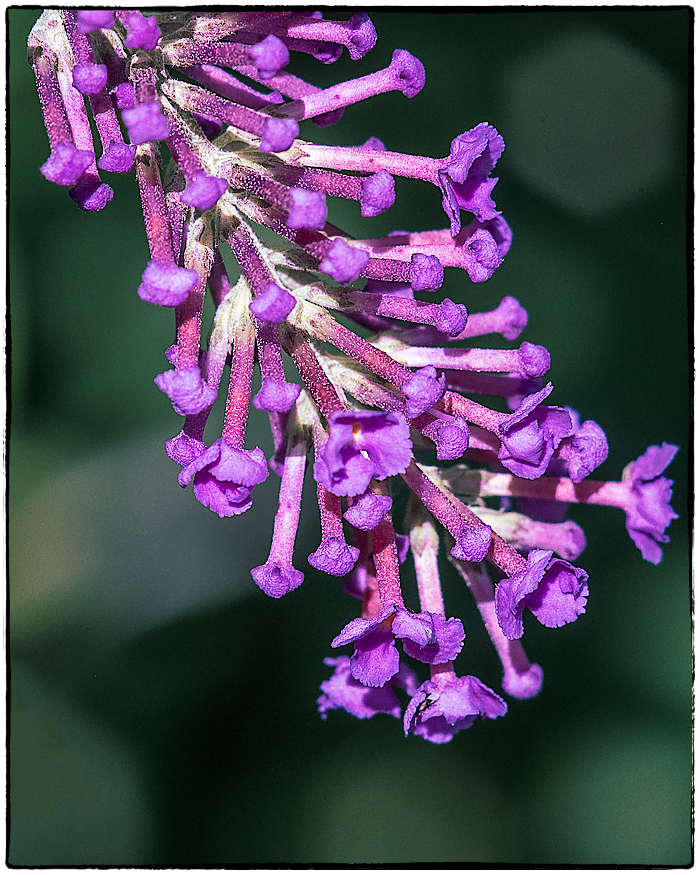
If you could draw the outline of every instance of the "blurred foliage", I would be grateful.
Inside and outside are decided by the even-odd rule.
[[[311,490],[296,551],[307,582],[280,602],[262,598],[247,572],[266,558],[275,499],[273,478],[260,489],[254,508],[241,519],[220,520],[180,490],[161,443],[179,429],[179,421],[152,382],[174,333],[169,314],[142,303],[135,293],[148,254],[134,179],[110,178],[116,197],[103,213],[88,216],[37,172],[49,152],[24,46],[37,10],[9,8],[9,31],[11,430],[9,469],[11,624],[11,865],[32,866],[108,865],[178,867],[467,862],[531,865],[687,865],[690,861],[691,751],[691,657],[687,483],[690,445],[686,218],[689,9],[593,8],[473,12],[371,12],[380,38],[367,59],[325,67],[302,57],[294,69],[320,85],[380,68],[398,46],[415,53],[426,64],[427,86],[412,102],[391,94],[348,109],[338,128],[308,128],[308,138],[353,145],[377,135],[393,150],[446,155],[452,136],[488,119],[506,139],[495,199],[514,229],[514,247],[495,277],[481,287],[448,270],[444,294],[484,311],[511,293],[527,307],[531,319],[523,339],[546,345],[552,353],[553,404],[568,404],[604,425],[612,450],[599,475],[612,479],[650,443],[673,442],[683,447],[669,473],[676,481],[671,539],[659,568],[644,563],[627,537],[621,512],[610,509],[573,509],[590,543],[580,561],[591,576],[587,615],[559,631],[526,624],[527,653],[545,668],[545,690],[534,702],[512,702],[506,719],[473,727],[442,748],[402,735],[400,723],[381,716],[362,723],[336,711],[322,722],[314,709],[330,641],[357,610],[335,581],[316,574],[302,559],[318,542]],[[398,181],[396,206],[385,215],[361,222],[355,204],[333,203],[331,221],[363,236],[444,225],[439,194],[427,184]],[[456,666],[499,688],[498,665],[470,598],[446,564],[445,589],[449,613],[463,617],[469,637]],[[263,417],[252,417],[249,444],[269,448]],[[598,54],[588,62],[577,49],[592,42]]]

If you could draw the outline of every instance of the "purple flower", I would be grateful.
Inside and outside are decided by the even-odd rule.
[[[499,459],[507,469],[517,476],[526,479],[536,479],[544,473],[555,450],[564,438],[572,434],[572,426],[570,414],[564,408],[540,406],[540,402],[551,393],[554,386],[550,383],[539,392],[526,397],[518,409],[501,423],[498,428],[502,441],[498,454]]]
[[[444,269],[438,258],[433,255],[425,255],[421,253],[414,253],[411,258],[411,268],[410,272],[411,280],[411,287],[413,291],[436,291],[442,286],[444,278]]]
[[[94,161],[94,154],[86,150],[78,150],[74,145],[67,143],[59,143],[52,149],[50,157],[40,168],[41,173],[47,180],[63,186],[74,186],[82,174]]]
[[[362,180],[361,193],[361,216],[366,217],[372,217],[387,211],[395,202],[395,190],[394,179],[385,169],[376,173],[366,177]]]
[[[360,495],[366,491],[372,478],[380,480],[404,472],[412,459],[412,445],[408,426],[404,418],[395,413],[364,410],[332,413],[329,419],[330,438],[318,453],[314,466],[314,478],[329,491],[337,495]]]
[[[118,142],[113,142],[108,145],[101,157],[97,162],[99,168],[108,172],[126,173],[133,167],[136,150],[137,146]]]
[[[207,448],[204,442],[187,434],[183,430],[175,437],[167,441],[165,445],[167,454],[173,461],[182,466],[186,466],[207,450]]]
[[[630,499],[626,507],[626,526],[629,534],[645,560],[657,564],[662,560],[663,552],[659,545],[667,543],[670,538],[664,533],[670,522],[678,517],[671,505],[673,480],[660,476],[672,461],[680,447],[670,444],[664,443],[660,446],[652,445],[640,456],[626,467],[622,480],[631,483]]]
[[[113,10],[77,10],[77,23],[78,29],[81,34],[88,34],[94,30],[114,27],[114,22]]]
[[[413,614],[395,605],[388,605],[373,619],[358,618],[348,623],[330,645],[335,648],[351,643],[355,643],[355,651],[350,660],[352,676],[367,686],[378,687],[386,683],[399,670],[399,653],[395,645],[395,638],[404,638],[404,650],[412,657],[431,664],[453,660],[460,651],[464,638],[464,631],[460,620],[452,618],[448,621],[440,615],[427,612]]]
[[[406,415],[412,419],[417,417],[435,405],[444,396],[446,381],[444,374],[438,378],[436,368],[430,365],[420,369],[401,385],[401,389],[407,399]]]
[[[257,296],[249,305],[251,313],[257,318],[265,322],[278,323],[284,321],[294,308],[297,302],[295,297],[286,290],[275,283],[270,283],[262,294]]]
[[[343,538],[334,537],[323,540],[316,551],[308,556],[308,560],[311,565],[319,570],[332,575],[341,577],[350,573],[354,567],[360,553],[359,548],[349,545]]]
[[[72,82],[74,87],[82,94],[97,94],[103,89],[107,81],[107,69],[105,65],[90,63],[77,63],[72,71]]]
[[[124,82],[114,86],[110,91],[114,104],[117,109],[129,109],[133,107],[135,102],[135,94],[133,84],[128,82]]]
[[[390,511],[393,502],[389,496],[377,495],[369,491],[355,500],[354,504],[342,515],[354,527],[364,531],[370,531],[376,528],[384,515]]]
[[[109,185],[102,183],[97,174],[87,174],[78,180],[77,184],[69,190],[69,195],[84,211],[95,212],[102,210],[112,199],[114,194],[113,190]]]
[[[138,145],[151,141],[165,140],[169,135],[169,129],[168,124],[162,113],[162,108],[159,100],[141,104],[122,111],[122,117],[132,144]]]
[[[452,417],[446,420],[435,420],[424,429],[424,434],[436,444],[436,459],[441,460],[451,460],[461,458],[468,447],[470,436],[469,428],[465,420],[460,417]]]
[[[405,619],[403,615],[398,614],[393,624],[393,629],[397,637],[404,638],[403,648],[406,654],[417,660],[433,665],[453,661],[461,651],[465,636],[464,628],[461,621],[456,618],[445,618],[442,614],[425,612],[422,616],[430,617],[433,624],[433,640],[425,645],[418,644],[415,639],[401,633]]]
[[[198,364],[181,370],[169,370],[153,378],[156,384],[170,399],[176,413],[183,416],[196,414],[204,410],[215,402],[217,394],[216,389],[207,385],[203,379]]]
[[[252,402],[256,409],[269,411],[288,412],[294,404],[299,396],[302,386],[280,380],[268,379],[263,379],[261,390],[253,397]]]
[[[497,619],[505,636],[511,640],[519,638],[523,635],[522,613],[525,607],[529,608],[541,624],[551,628],[556,628],[571,622],[584,612],[588,595],[587,574],[584,570],[573,566],[563,559],[553,558],[553,551],[534,549],[528,554],[527,568],[511,577],[500,581],[496,589],[495,602]]]
[[[290,59],[289,51],[283,42],[271,33],[260,42],[248,48],[248,53],[262,80],[273,78],[282,68],[286,67]]]
[[[304,228],[319,230],[323,228],[327,220],[327,209],[325,193],[316,191],[309,191],[299,188],[291,188],[290,193],[290,199],[289,216],[287,222],[288,227],[294,229]]]
[[[162,306],[175,307],[184,302],[199,280],[199,276],[196,271],[178,267],[173,264],[150,261],[142,275],[142,282],[137,291],[142,300]]]
[[[477,717],[493,719],[506,715],[507,707],[505,701],[474,676],[457,677],[451,671],[438,673],[432,680],[424,682],[412,697],[404,715],[404,735],[411,733],[437,744],[449,743],[457,732],[469,728]]]
[[[269,560],[265,564],[251,569],[251,574],[255,582],[266,595],[273,598],[280,598],[297,588],[303,583],[304,573],[292,567],[291,563],[280,563]]]
[[[337,283],[349,283],[359,278],[369,261],[369,253],[361,249],[349,245],[340,237],[334,239],[325,257],[320,263],[319,268],[322,272],[329,274]]]
[[[298,122],[293,119],[282,119],[270,117],[265,120],[260,146],[260,152],[269,153],[283,152],[290,148],[294,141],[299,136],[299,129]]]
[[[124,44],[128,49],[141,48],[147,51],[153,51],[156,47],[161,36],[161,30],[156,21],[155,17],[145,17],[138,11],[131,11],[126,14],[126,21],[127,35]]]
[[[215,205],[227,189],[227,181],[223,177],[209,176],[203,173],[196,173],[188,183],[180,198],[183,203],[205,211]]]
[[[319,685],[322,693],[318,700],[318,708],[322,719],[327,719],[327,711],[342,709],[358,719],[367,719],[379,713],[386,713],[396,718],[401,716],[401,707],[399,701],[391,687],[395,686],[412,696],[417,686],[417,678],[406,666],[401,665],[397,673],[381,687],[366,687],[352,676],[350,658],[346,656],[335,658],[326,658],[323,663],[334,668],[333,676]]]
[[[570,453],[566,461],[569,477],[575,483],[579,483],[600,465],[604,462],[608,454],[608,442],[604,431],[597,423],[591,420],[586,420],[576,430],[570,444]]]
[[[263,452],[257,448],[251,451],[230,447],[222,438],[212,444],[206,451],[191,462],[181,471],[178,480],[184,489],[194,477],[193,489],[195,496],[204,506],[208,507],[223,518],[243,513],[252,506],[252,488],[267,479],[268,473],[267,464]]]
[[[457,538],[454,546],[450,552],[452,556],[463,561],[478,562],[484,559],[488,552],[493,534],[492,530],[488,525],[475,526],[465,525]]]
[[[492,190],[498,180],[489,176],[504,148],[504,141],[494,128],[486,123],[482,123],[452,140],[449,157],[438,172],[438,178],[443,194],[443,207],[450,221],[452,236],[456,235],[461,228],[460,209],[473,213],[479,223],[500,216],[491,197]]]

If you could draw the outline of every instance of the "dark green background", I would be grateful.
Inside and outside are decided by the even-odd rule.
[[[291,68],[321,85],[381,68],[399,46],[422,58],[428,75],[424,92],[410,101],[393,93],[348,109],[338,128],[307,128],[307,136],[352,145],[378,135],[390,149],[442,157],[454,136],[486,119],[506,138],[495,198],[514,230],[514,246],[498,273],[484,286],[448,270],[444,293],[475,311],[489,309],[506,293],[518,297],[531,314],[523,339],[546,345],[552,354],[553,403],[571,405],[606,428],[611,452],[599,475],[612,480],[652,442],[682,445],[670,474],[676,481],[671,541],[658,568],[644,562],[626,535],[622,512],[606,508],[574,509],[590,540],[579,562],[591,575],[587,614],[559,631],[526,622],[525,647],[546,672],[539,699],[512,703],[506,719],[476,725],[442,748],[402,734],[400,722],[381,716],[362,723],[336,711],[323,723],[314,709],[330,641],[357,610],[335,581],[314,573],[303,558],[318,544],[318,523],[309,492],[295,555],[307,577],[303,587],[278,602],[262,597],[247,572],[267,557],[276,484],[271,476],[248,515],[221,521],[181,490],[161,444],[178,430],[180,421],[153,383],[173,334],[172,315],[140,301],[135,292],[148,255],[134,180],[115,178],[115,199],[100,215],[85,214],[37,172],[49,152],[24,46],[36,12],[9,10],[11,431],[9,469],[12,702],[10,863],[18,865],[248,866],[462,862],[538,865],[682,865],[690,863],[691,675],[687,479],[690,451],[687,268],[687,95],[690,11],[617,8],[424,13],[374,12],[380,41],[365,60],[325,67],[303,57]],[[445,226],[438,191],[425,183],[399,182],[395,207],[387,215],[361,222],[356,204],[333,203],[330,219],[359,235]],[[466,591],[446,567],[447,612],[463,617],[468,639],[456,666],[498,689],[500,669]],[[269,447],[262,418],[252,418],[248,445]],[[330,17],[347,18],[353,10],[335,9]]]

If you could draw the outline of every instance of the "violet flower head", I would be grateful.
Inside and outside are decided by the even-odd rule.
[[[131,143],[137,145],[152,141],[165,140],[169,134],[169,128],[166,120],[163,115],[160,102],[156,100],[123,110],[122,118],[126,126]]]
[[[526,606],[544,626],[555,628],[571,622],[584,613],[588,595],[587,574],[584,570],[573,566],[564,560],[553,558],[552,550],[530,550],[525,569],[512,577],[500,581],[496,589],[495,604],[499,624],[508,639],[520,638],[523,633],[522,613]]]
[[[195,497],[205,506],[210,508],[222,518],[240,514],[249,509],[252,504],[251,494],[254,486],[266,480],[268,475],[267,463],[261,450],[257,448],[251,451],[230,447],[223,439],[216,441],[204,452],[183,468],[178,479],[180,484],[184,489],[192,480]]]
[[[197,271],[178,267],[171,263],[158,263],[153,261],[148,264],[142,275],[142,283],[137,290],[138,294],[144,301],[166,307],[174,307],[184,302],[198,281]]]
[[[201,173],[197,173],[188,183],[181,196],[182,203],[204,210],[211,208],[215,205],[227,189],[227,183],[225,179]]]
[[[443,207],[450,221],[452,235],[456,236],[461,226],[460,210],[471,211],[479,222],[485,222],[500,215],[490,195],[498,179],[489,177],[504,149],[504,140],[494,128],[485,122],[453,139],[449,156],[437,174],[443,194]]]
[[[540,391],[524,399],[518,410],[505,419],[499,426],[502,444],[497,455],[502,464],[516,476],[528,479],[536,479],[544,473],[556,449],[564,438],[572,433],[571,416],[563,408],[542,406],[541,402],[551,393],[553,387],[551,383]]]
[[[293,188],[290,192],[291,200],[287,225],[293,229],[307,228],[313,230],[319,230],[323,228],[327,219],[327,207],[325,193],[318,191],[308,191],[298,188]]]
[[[353,645],[353,654],[325,660],[333,675],[321,683],[319,713],[342,709],[362,720],[381,713],[403,718],[405,732],[442,744],[477,719],[504,716],[506,702],[473,675],[457,676],[452,661],[467,659],[463,621],[446,613],[438,560],[441,549],[467,584],[503,669],[503,692],[515,699],[533,698],[543,685],[543,670],[527,658],[520,642],[525,607],[546,627],[560,627],[584,613],[588,595],[587,572],[572,565],[588,542],[580,524],[567,519],[569,504],[608,504],[625,510],[628,532],[646,560],[658,564],[674,512],[670,505],[672,481],[663,476],[678,448],[670,443],[651,447],[626,469],[621,483],[588,480],[608,455],[608,437],[592,418],[582,422],[571,407],[546,406],[558,362],[532,336],[513,346],[529,324],[526,308],[508,294],[492,309],[481,306],[478,285],[489,280],[510,251],[514,233],[494,202],[495,169],[505,141],[491,124],[460,121],[445,158],[415,155],[409,145],[369,136],[360,146],[332,146],[344,137],[317,136],[318,128],[338,124],[358,103],[391,93],[397,109],[412,98],[415,117],[428,117],[423,63],[399,47],[383,69],[366,57],[377,41],[376,29],[364,11],[340,21],[335,10],[183,8],[169,11],[49,9],[40,16],[27,42],[49,146],[40,171],[47,181],[67,187],[72,201],[86,213],[106,208],[115,194],[100,172],[133,173],[140,197],[149,252],[136,293],[143,301],[172,311],[176,341],[166,354],[172,367],[154,378],[180,420],[165,447],[181,486],[222,519],[249,511],[255,487],[273,473],[280,483],[268,557],[251,569],[251,585],[273,599],[293,599],[311,567],[360,601],[360,615],[342,619],[332,648]],[[389,213],[403,194],[397,176],[425,183],[446,214],[445,227],[404,231],[378,236],[372,218]],[[295,558],[296,535],[312,478],[321,530],[316,550]],[[331,65],[347,52],[358,74],[322,87],[314,81],[313,64]],[[269,448],[245,448],[250,406],[265,414],[270,426]],[[340,198],[359,220],[352,236],[336,225]],[[406,608],[409,556],[415,569],[419,611]],[[433,299],[447,279],[456,298]],[[225,400],[221,423],[214,423],[217,397]],[[310,79],[298,76],[301,53]]]
[[[457,732],[471,727],[477,716],[492,719],[506,715],[508,709],[504,700],[474,676],[456,677],[452,671],[437,675],[420,685],[407,706],[404,716],[404,735],[414,734],[436,744],[450,742]]]
[[[446,383],[444,374],[438,377],[435,367],[429,365],[420,369],[401,385],[402,390],[407,399],[407,414],[410,419],[415,418],[435,405],[444,395]]]
[[[114,16],[112,10],[79,10],[77,13],[77,25],[78,29],[81,34],[87,34],[98,29],[105,29],[113,27],[114,23]]]
[[[630,497],[626,509],[626,528],[634,543],[640,551],[644,559],[654,564],[659,564],[663,556],[662,544],[668,543],[669,537],[664,532],[673,519],[679,517],[671,506],[673,480],[661,476],[674,458],[679,448],[671,444],[664,443],[660,446],[651,446],[639,457],[628,465],[623,473],[623,482],[630,483]]]
[[[149,52],[155,50],[161,35],[161,30],[154,16],[145,17],[138,11],[126,12],[124,18],[127,31],[127,36],[124,42],[125,47],[132,49],[142,49]]]
[[[314,477],[329,491],[340,496],[360,495],[366,491],[372,478],[382,480],[403,472],[411,461],[412,449],[409,429],[405,419],[391,412],[356,411],[333,413],[329,419],[330,437],[318,454],[314,468]]]
[[[434,664],[454,660],[461,650],[464,637],[462,622],[454,618],[448,619],[426,612],[414,615],[395,605],[387,605],[372,619],[359,618],[351,621],[331,643],[334,648],[351,643],[355,644],[355,651],[350,660],[352,676],[368,687],[381,687],[394,676],[399,669],[399,653],[394,642],[396,638],[404,639],[404,651],[413,658],[425,663]]]
[[[349,283],[359,278],[369,262],[369,253],[345,243],[341,238],[336,238],[328,250],[325,257],[319,266],[320,270],[330,275],[337,283]]]
[[[202,379],[200,369],[196,364],[191,367],[179,370],[170,370],[158,375],[154,380],[157,386],[170,398],[175,412],[183,416],[196,414],[204,410],[215,402],[217,393],[215,389],[207,385]]]

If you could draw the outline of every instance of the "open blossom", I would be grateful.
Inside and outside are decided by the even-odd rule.
[[[679,516],[670,505],[673,481],[661,476],[674,458],[678,450],[677,446],[665,443],[660,446],[651,446],[623,472],[623,481],[631,484],[631,495],[626,508],[626,526],[631,538],[642,554],[643,558],[655,564],[662,560],[662,550],[660,544],[668,543],[669,537],[664,532],[672,520]]]
[[[355,652],[350,661],[352,676],[368,686],[382,686],[399,670],[399,653],[395,645],[395,638],[403,638],[405,653],[425,663],[444,662],[454,660],[461,649],[464,638],[464,632],[461,622],[454,618],[447,620],[438,614],[433,615],[428,612],[412,614],[394,605],[387,605],[372,619],[359,619],[351,621],[331,643],[332,648],[355,643]]]
[[[420,685],[407,706],[404,717],[404,735],[411,733],[437,744],[449,742],[457,732],[470,727],[478,716],[493,719],[506,715],[507,706],[505,701],[474,676],[458,677],[449,669],[434,675],[432,679]]]
[[[585,611],[588,593],[586,572],[561,559],[553,558],[552,550],[532,550],[528,556],[526,568],[511,578],[499,581],[496,591],[496,611],[499,623],[508,639],[520,638],[523,633],[522,613],[526,606],[542,624],[549,627],[559,627],[574,620]]]
[[[314,471],[316,480],[336,495],[360,495],[366,490],[372,478],[381,480],[400,473],[406,469],[412,457],[412,448],[409,429],[404,418],[390,412],[357,411],[345,413],[333,413],[329,420],[330,438],[318,453]]]
[[[176,341],[166,354],[172,367],[154,378],[182,421],[165,445],[181,486],[222,519],[251,510],[255,488],[273,473],[280,481],[268,559],[250,570],[255,587],[277,600],[302,587],[309,566],[332,577],[359,605],[329,645],[354,651],[324,661],[333,674],[321,683],[320,715],[339,710],[363,720],[381,713],[403,718],[404,732],[440,745],[481,718],[505,716],[506,701],[471,674],[457,674],[453,660],[468,662],[463,621],[445,612],[438,558],[441,549],[467,585],[503,669],[502,692],[517,701],[539,695],[545,672],[528,658],[522,644],[526,611],[551,630],[585,615],[589,575],[574,564],[587,545],[584,530],[566,516],[571,503],[611,505],[624,511],[628,533],[647,561],[659,563],[672,519],[672,481],[663,476],[679,448],[672,444],[651,445],[615,482],[589,479],[607,460],[608,440],[602,427],[564,404],[546,375],[557,370],[546,347],[520,338],[529,323],[526,309],[508,294],[492,310],[479,306],[478,285],[489,280],[508,254],[514,235],[495,198],[504,138],[490,123],[461,120],[438,157],[420,156],[372,136],[355,147],[316,142],[316,128],[333,126],[359,102],[395,91],[397,104],[412,99],[416,120],[431,116],[420,96],[427,74],[419,58],[398,47],[384,69],[364,60],[377,41],[376,29],[364,11],[338,21],[335,10],[182,8],[170,11],[48,9],[40,16],[29,38],[29,53],[48,139],[46,159],[39,169],[47,181],[66,187],[78,208],[91,213],[107,207],[115,193],[101,175],[135,173],[150,254],[135,292],[143,301],[173,312]],[[333,224],[339,197],[363,219],[389,214],[401,192],[397,176],[425,182],[445,212],[444,227],[373,235],[371,230],[350,235]],[[361,68],[357,75],[323,88],[296,75],[299,53],[330,66],[344,53]],[[321,531],[317,547],[306,557],[295,554],[302,496],[313,479]],[[246,448],[250,404],[269,419],[271,449]],[[439,294],[447,278],[467,283],[469,307]],[[408,557],[412,556],[420,609],[412,610],[405,586]],[[210,422],[217,397],[225,401],[222,424]],[[233,281],[226,264],[238,264]]]

